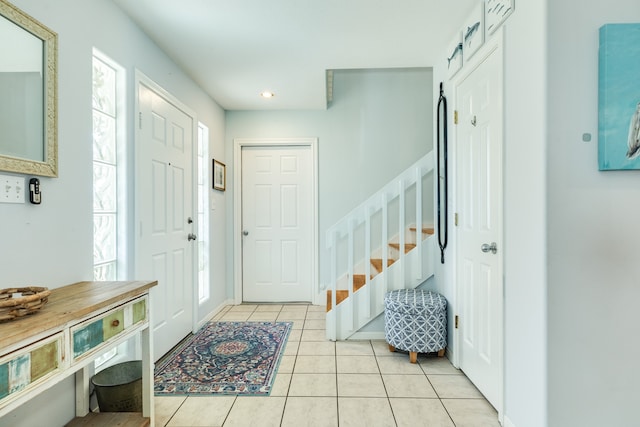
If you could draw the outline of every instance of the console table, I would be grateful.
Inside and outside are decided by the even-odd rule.
[[[149,315],[149,289],[156,285],[157,281],[113,281],[109,282],[80,282],[52,290],[48,303],[37,313],[18,320],[0,323],[0,417],[72,374],[76,375],[76,418],[70,425],[82,425],[82,418],[89,413],[89,365],[98,356],[137,334],[141,333],[143,377],[143,413],[136,416],[140,426],[153,425],[153,371],[152,348]],[[115,414],[91,414],[91,417],[111,417]],[[100,423],[93,418],[93,425]]]

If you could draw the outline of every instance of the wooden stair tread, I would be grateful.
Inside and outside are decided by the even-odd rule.
[[[90,413],[83,417],[76,417],[64,427],[136,427],[145,427],[150,426],[150,418],[142,417],[142,413]]]
[[[336,305],[340,304],[342,302],[346,299],[347,299],[349,295],[349,291],[347,290],[336,290]],[[327,296],[326,311],[329,312],[332,308],[332,290],[328,290],[327,292]]]
[[[378,272],[382,271],[383,260],[379,258],[374,258],[370,260],[372,265]],[[390,259],[390,257],[387,261],[387,267],[391,266],[396,260],[394,259]]]
[[[353,277],[353,290],[354,292],[358,290],[366,284],[366,275],[364,274],[354,274]]]
[[[404,252],[407,253],[416,247],[416,244],[410,243],[405,243]],[[397,250],[400,250],[400,244],[398,243],[389,243],[389,246]]]
[[[426,234],[433,235],[435,231],[434,227],[423,227],[422,229],[422,233]],[[417,227],[410,227],[410,230],[415,232],[416,230],[417,232]]]

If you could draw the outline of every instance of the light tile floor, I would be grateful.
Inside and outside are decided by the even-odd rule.
[[[407,354],[390,352],[385,341],[327,341],[325,337],[325,307],[299,304],[283,305],[243,305],[226,307],[213,319],[223,321],[291,321],[293,325],[270,397],[200,396],[155,397],[156,426],[182,427],[245,426],[329,426],[396,426],[499,427],[496,412],[469,380],[446,359],[428,355],[419,355],[418,364],[411,364]]]

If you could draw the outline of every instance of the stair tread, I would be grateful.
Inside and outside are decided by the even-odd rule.
[[[383,259],[379,258],[372,258],[370,261],[373,266],[378,272],[382,272]],[[394,259],[389,258],[387,261],[387,267],[391,266],[396,260]]]
[[[364,274],[354,274],[353,277],[353,290],[354,292],[358,290],[363,287],[366,283],[366,275]],[[373,275],[370,277],[373,278]]]
[[[366,283],[366,274],[353,274],[353,292],[355,292],[362,288]],[[346,299],[349,295],[349,291],[347,290],[340,289],[336,291],[336,304],[339,304]],[[327,290],[327,312],[331,310],[331,290]],[[370,277],[373,278],[373,276]]]
[[[336,305],[337,305],[344,301],[349,295],[349,291],[347,290],[336,290]],[[329,312],[332,308],[332,290],[328,290],[327,292],[327,296],[326,311]]]
[[[416,247],[416,244],[410,243],[405,243],[404,252],[407,253]],[[398,243],[389,243],[389,246],[397,250],[401,249],[400,248],[400,244]]]
[[[434,227],[423,227],[422,229],[422,233],[426,234],[430,234],[430,235],[434,234],[435,230]],[[411,232],[412,231],[416,231],[417,229],[417,227],[410,227]]]

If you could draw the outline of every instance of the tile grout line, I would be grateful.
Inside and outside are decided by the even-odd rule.
[[[164,426],[168,426],[171,421],[175,416],[179,410],[184,404],[188,398],[190,396],[187,396],[182,402],[171,415],[167,420]]]
[[[297,364],[297,359],[299,347],[299,342],[297,343],[293,366],[291,370],[291,376],[289,380],[286,391],[285,396],[285,402],[283,406],[282,412],[280,416],[280,426],[282,426],[289,398],[289,394],[291,389],[291,384],[293,380],[293,374],[295,367],[296,362]],[[281,305],[281,307],[276,318],[278,318],[282,312],[284,305]],[[289,343],[289,336],[287,339],[287,346]],[[291,332],[293,332],[293,322],[292,324],[292,328]]]
[[[370,345],[374,355],[374,359],[378,368],[379,373],[382,384],[385,391],[386,398],[395,424],[397,427],[398,423],[396,417],[395,411],[393,409],[390,398],[386,383],[385,383],[381,368],[379,364],[377,354],[376,356],[375,350],[373,346],[373,341],[369,340]]]
[[[238,396],[236,395],[233,402],[230,406],[228,411],[221,425],[222,426],[224,426],[228,419],[233,409],[233,408],[236,403],[238,399]]]

